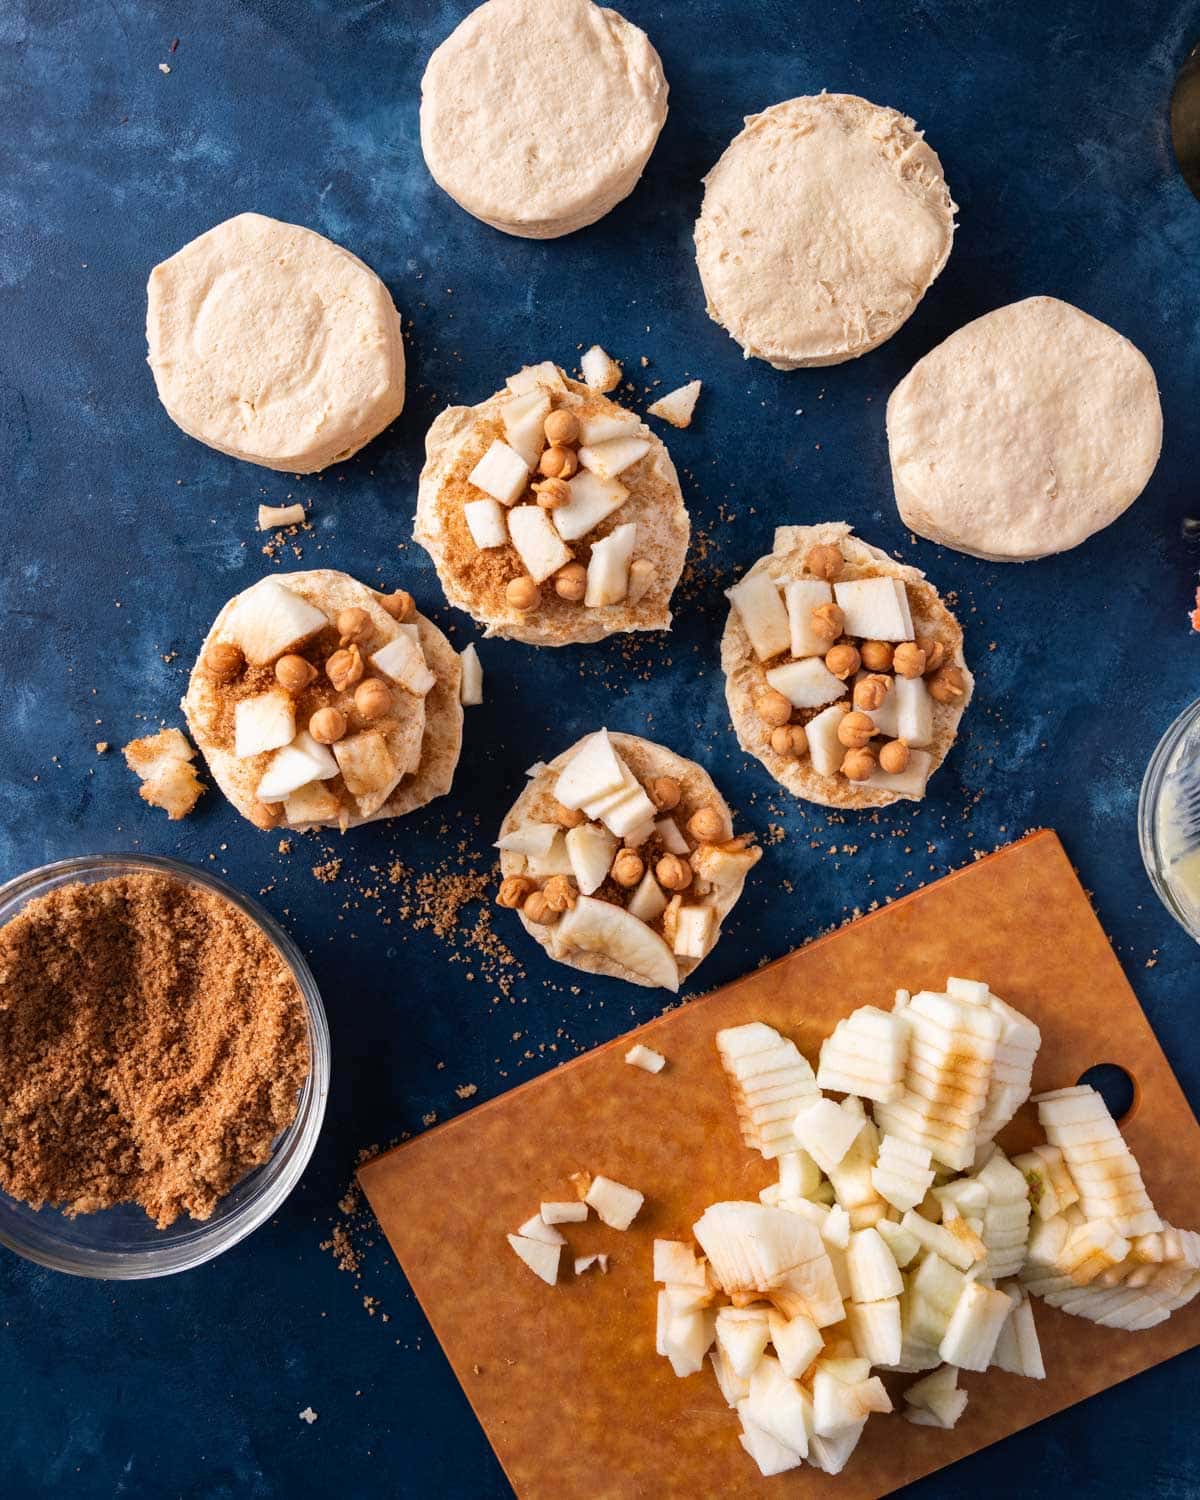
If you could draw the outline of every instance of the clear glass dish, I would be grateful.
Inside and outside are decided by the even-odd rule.
[[[296,1117],[275,1143],[271,1159],[239,1182],[219,1203],[210,1218],[201,1222],[185,1217],[161,1231],[138,1205],[127,1205],[71,1218],[49,1206],[36,1210],[0,1191],[0,1245],[48,1268],[77,1275],[110,1279],[144,1279],[177,1273],[202,1264],[238,1243],[277,1211],[297,1183],[314,1150],[326,1109],[330,1072],[330,1043],[327,1021],[315,981],[298,947],[264,910],[228,884],[210,874],[171,859],[137,855],[94,855],[56,862],[23,874],[0,888],[0,927],[11,919],[31,900],[71,881],[93,882],[124,874],[156,872],[219,894],[259,926],[291,969],[304,1002],[308,1023],[311,1062],[309,1074],[300,1092]]]
[[[1178,810],[1178,785],[1173,778],[1182,766],[1195,765],[1197,784],[1200,780],[1200,698],[1185,708],[1168,728],[1153,753],[1143,779],[1138,806],[1138,837],[1144,865],[1156,892],[1168,910],[1195,941],[1200,942],[1200,840],[1196,841],[1195,852],[1190,853],[1180,833],[1181,821]]]

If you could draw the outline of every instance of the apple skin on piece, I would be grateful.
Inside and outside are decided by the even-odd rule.
[[[765,574],[751,574],[724,592],[737,613],[758,659],[765,661],[790,649],[791,629],[787,612],[777,583]]]

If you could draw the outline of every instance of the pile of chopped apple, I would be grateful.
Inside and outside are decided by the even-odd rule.
[[[238,596],[216,640],[209,642],[201,665],[221,698],[233,700],[233,755],[258,775],[253,822],[266,829],[284,820],[289,826],[340,821],[344,827],[353,813],[366,818],[379,810],[405,775],[418,769],[422,735],[409,762],[397,756],[389,739],[397,693],[422,701],[438,681],[426,664],[411,597],[402,591],[378,601],[397,622],[394,635],[381,629],[368,611],[360,607],[343,608],[332,618],[280,580],[268,577]]]
[[[793,1042],[762,1022],[723,1030],[715,1038],[746,1144],[778,1164],[779,1180],[759,1193],[760,1202],[730,1201],[711,1205],[693,1227],[694,1243],[654,1241],[658,1349],[681,1378],[711,1367],[723,1397],[741,1421],[740,1443],[766,1476],[809,1463],[832,1475],[845,1467],[872,1413],[891,1413],[894,1404],[878,1373],[922,1373],[904,1392],[904,1416],[913,1424],[951,1429],[968,1406],[958,1372],[997,1369],[1036,1380],[1045,1376],[1030,1294],[1070,1313],[1117,1329],[1142,1329],[1161,1321],[1200,1292],[1200,1235],[1165,1226],[1153,1209],[1136,1163],[1098,1092],[1081,1085],[1037,1096],[1048,1143],[1010,1161],[993,1138],[1029,1097],[1039,1028],[976,981],[950,978],[945,994],[898,992],[892,1012],[866,1005],[841,1021],[822,1046],[815,1074]]]
[[[559,958],[579,950],[605,956],[637,975],[645,983],[677,991],[681,980],[680,961],[701,960],[716,942],[720,928],[720,900],[731,886],[739,886],[762,853],[746,836],[733,837],[724,808],[687,805],[677,779],[661,775],[642,786],[603,728],[584,740],[554,781],[553,821],[525,821],[502,835],[496,845],[520,871],[502,880],[497,899],[502,906],[520,909],[529,921],[552,929],[550,951]]]
[[[464,518],[476,549],[505,552],[511,559],[505,597],[516,612],[527,615],[541,607],[543,585],[552,585],[556,598],[591,609],[636,605],[656,582],[658,572],[652,559],[637,556],[639,529],[634,521],[618,525],[600,537],[595,530],[624,506],[631,492],[620,478],[649,454],[651,445],[637,416],[608,402],[581,397],[569,389],[553,362],[527,367],[508,380],[509,393],[499,406],[500,430],[467,477],[481,497],[464,503]],[[587,548],[586,564],[575,552]]]
[[[816,774],[913,799],[921,798],[934,765],[929,749],[935,738],[934,705],[964,702],[967,681],[936,636],[916,638],[905,581],[888,575],[842,578],[846,560],[836,543],[814,546],[805,559],[804,576],[782,583],[765,571],[753,571],[727,592],[764,674],[766,687],[754,705],[773,753],[791,761],[807,758]]]

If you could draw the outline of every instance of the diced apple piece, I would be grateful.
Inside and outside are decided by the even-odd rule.
[[[428,669],[421,646],[413,637],[402,629],[398,635],[369,658],[371,667],[415,696],[423,697],[437,684],[436,676]]]
[[[701,959],[708,953],[715,939],[716,913],[714,907],[704,904],[682,906],[677,917],[673,946],[675,953],[682,957]]]
[[[543,1202],[540,1206],[540,1217],[543,1223],[549,1226],[555,1226],[561,1223],[585,1222],[588,1216],[588,1204],[578,1200],[570,1201],[553,1201]]]
[[[348,791],[358,799],[389,792],[402,774],[383,734],[377,730],[365,730],[345,737],[331,747]],[[381,798],[369,810],[374,811],[382,802]]]
[[[648,984],[678,991],[680,980],[675,959],[669,947],[652,929],[622,908],[596,898],[581,895],[573,908],[566,912],[553,930],[556,949],[561,952],[569,952],[575,949],[602,954],[634,972]]]
[[[821,1333],[811,1319],[802,1313],[788,1320],[773,1309],[769,1315],[770,1337],[784,1374],[794,1379],[799,1379],[822,1351],[823,1341]]]
[[[692,852],[691,863],[697,875],[719,887],[727,887],[741,882],[761,857],[762,849],[752,844],[744,848],[727,849],[715,844],[701,844]]]
[[[894,690],[887,690],[882,703],[877,709],[866,711],[881,736],[890,739],[899,738],[899,726],[898,703]],[[854,685],[869,674],[862,670],[854,677]],[[891,679],[894,683],[897,679]]]
[[[961,1293],[938,1351],[945,1362],[961,1368],[976,1371],[985,1371],[990,1362],[1002,1327],[1012,1310],[1013,1304],[1005,1292],[988,1288],[977,1282],[968,1280]]]
[[[239,701],[235,708],[235,755],[239,758],[250,757],[276,749],[291,743],[296,731],[294,705],[290,695],[280,690],[271,690]]]
[[[261,531],[298,525],[306,520],[306,512],[302,503],[284,506],[272,506],[259,504],[257,512],[257,528]]]
[[[587,803],[626,786],[627,769],[612,745],[606,729],[601,729],[585,739],[558,775],[554,794],[558,802],[570,810],[578,810]]]
[[[504,851],[538,857],[547,855],[559,830],[557,824],[541,822],[532,822],[520,825],[498,838],[494,847]]]
[[[845,702],[837,702],[816,715],[805,725],[812,768],[820,775],[831,776],[837,773],[846,752],[837,737],[837,728],[848,707]]]
[[[812,1401],[799,1384],[785,1376],[778,1361],[766,1354],[760,1361],[751,1377],[750,1396],[737,1407],[744,1424],[748,1420],[760,1427],[776,1441],[802,1457],[807,1454],[813,1427]]]
[[[290,744],[276,751],[259,783],[256,794],[258,800],[267,803],[279,802],[310,782],[328,780],[338,775],[338,765],[329,749],[313,740],[307,731],[301,731]]]
[[[652,1074],[659,1074],[665,1066],[667,1060],[664,1055],[639,1043],[635,1043],[626,1053],[624,1059],[626,1064]]]
[[[826,1173],[837,1166],[846,1155],[863,1126],[863,1122],[831,1100],[818,1098],[802,1106],[796,1117],[793,1129],[800,1145]]]
[[[572,560],[572,553],[563,543],[555,529],[547,512],[537,505],[516,505],[509,513],[508,520],[510,538],[527,572],[534,582],[540,584]]]
[[[708,1283],[704,1263],[697,1258],[691,1246],[679,1241],[656,1239],[653,1243],[653,1280],[659,1283],[705,1289]]]
[[[523,1237],[535,1240],[542,1243],[561,1246],[567,1243],[564,1237],[559,1230],[546,1222],[539,1213],[534,1215],[517,1229],[517,1234]]]
[[[922,678],[909,678],[896,676],[889,697],[895,700],[897,732],[895,737],[904,739],[910,747],[921,747],[929,745],[933,738],[933,700]]]
[[[574,1261],[574,1273],[577,1277],[582,1275],[594,1265],[598,1266],[603,1275],[608,1273],[609,1256],[605,1253],[597,1253],[591,1255],[576,1257]]]
[[[578,416],[580,444],[594,446],[616,439],[636,434],[642,424],[636,414],[618,408],[613,411]]]
[[[742,1431],[739,1435],[739,1442],[750,1458],[754,1461],[763,1477],[772,1477],[799,1467],[803,1464],[802,1456],[778,1441],[769,1433],[760,1427],[748,1416],[741,1416]]]
[[[629,796],[604,814],[603,822],[621,841],[634,836],[636,832],[652,821],[655,809],[648,796],[639,786]]]
[[[846,691],[844,683],[830,672],[818,657],[809,657],[798,661],[790,662],[767,671],[766,678],[771,687],[782,693],[796,708],[820,708],[844,696]]]
[[[620,602],[626,598],[629,586],[631,558],[637,537],[637,524],[629,523],[617,527],[607,536],[593,542],[587,570],[585,601],[585,607],[602,607]]]
[[[473,540],[478,548],[484,550],[504,546],[508,540],[508,531],[504,510],[496,500],[487,498],[466,503],[463,508],[464,517]]]
[[[502,404],[501,416],[508,445],[519,455],[530,471],[536,467],[545,445],[544,422],[551,408],[550,396],[544,388],[538,388],[513,396]]]
[[[648,412],[678,428],[689,427],[702,385],[701,381],[697,379],[664,395],[648,407]]]
[[[509,390],[515,395],[525,394],[541,386],[556,392],[566,391],[566,387],[558,368],[552,361],[545,361],[524,367],[506,381]]]
[[[710,1205],[693,1227],[694,1237],[708,1258],[714,1277],[726,1293],[773,1291],[780,1286],[791,1271],[827,1259],[818,1227],[803,1217],[775,1207],[750,1202],[730,1201]]]
[[[674,819],[669,816],[656,821],[654,827],[667,851],[685,857],[689,855],[690,849],[687,842]]]
[[[239,596],[230,615],[227,626],[228,634],[241,648],[248,662],[256,666],[269,665],[280,656],[307,641],[330,623],[324,614],[275,578],[266,578]]]
[[[815,578],[789,581],[784,590],[790,625],[791,655],[796,658],[826,655],[830,645],[828,638],[818,634],[812,627],[812,612],[815,608],[833,602],[833,590],[830,583]]]
[[[602,479],[615,479],[649,452],[650,444],[647,439],[631,436],[621,436],[603,443],[581,446],[578,451],[578,459],[581,467],[590,470]]]
[[[562,1245],[550,1245],[518,1235],[510,1234],[506,1237],[512,1249],[531,1271],[550,1286],[556,1286]]]
[[[597,1175],[592,1181],[584,1200],[587,1205],[594,1209],[602,1222],[611,1228],[623,1231],[630,1227],[644,1203],[644,1195],[640,1192],[603,1175]]]
[[[851,1339],[860,1355],[874,1365],[890,1366],[899,1362],[902,1345],[900,1303],[898,1297],[866,1303],[849,1302],[846,1306],[846,1315]]]
[[[583,469],[567,482],[571,498],[553,511],[553,521],[560,537],[565,541],[577,540],[591,531],[602,521],[622,506],[628,498],[629,490],[618,480],[600,478],[589,470]]]
[[[566,850],[564,830],[559,829],[546,854],[527,856],[524,873],[535,879],[546,879],[554,875],[573,875],[573,870]]]
[[[834,585],[835,601],[843,611],[845,634],[859,638],[896,642],[910,640],[915,636],[904,581],[891,577],[881,576],[838,582]]]
[[[667,905],[667,898],[657,881],[652,870],[647,869],[626,908],[630,914],[645,923],[652,924],[661,916]]]
[[[857,1302],[872,1302],[900,1296],[904,1289],[903,1279],[890,1249],[874,1227],[855,1231],[850,1238],[847,1260],[852,1299]]]
[[[761,660],[767,660],[789,649],[791,632],[788,615],[777,583],[764,573],[749,575],[724,592],[736,610],[757,657]]]
[[[342,809],[341,799],[324,782],[314,781],[301,787],[284,799],[284,814],[287,825],[295,827],[310,824],[328,823],[337,819]]]
[[[505,506],[511,506],[523,494],[529,479],[530,469],[519,454],[505,442],[495,439],[468,476],[468,482]]]
[[[932,766],[932,757],[927,751],[912,749],[909,764],[903,772],[890,773],[877,769],[858,785],[875,789],[890,791],[900,796],[918,799],[923,798]]]
[[[460,703],[464,706],[480,706],[483,702],[483,670],[475,643],[469,643],[460,654]]]
[[[593,823],[582,823],[566,832],[566,845],[575,879],[582,894],[588,897],[603,884],[608,875],[617,845],[617,839],[604,828]]]
[[[622,374],[621,365],[614,360],[598,345],[592,345],[581,358],[581,368],[585,382],[591,389],[603,394],[615,389],[620,382]]]
[[[648,559],[642,558],[633,560],[630,566],[626,603],[631,607],[639,603],[657,581],[658,573],[656,565]]]
[[[671,1312],[662,1336],[663,1352],[670,1361],[677,1377],[684,1378],[703,1369],[705,1356],[712,1345],[715,1325],[715,1315],[707,1309],[689,1308]]]

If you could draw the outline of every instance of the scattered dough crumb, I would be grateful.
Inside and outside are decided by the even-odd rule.
[[[138,794],[150,805],[165,810],[170,820],[180,820],[190,813],[205,788],[199,780],[192,762],[197,753],[179,729],[170,728],[153,735],[134,740],[123,751],[127,763],[142,782]]]

